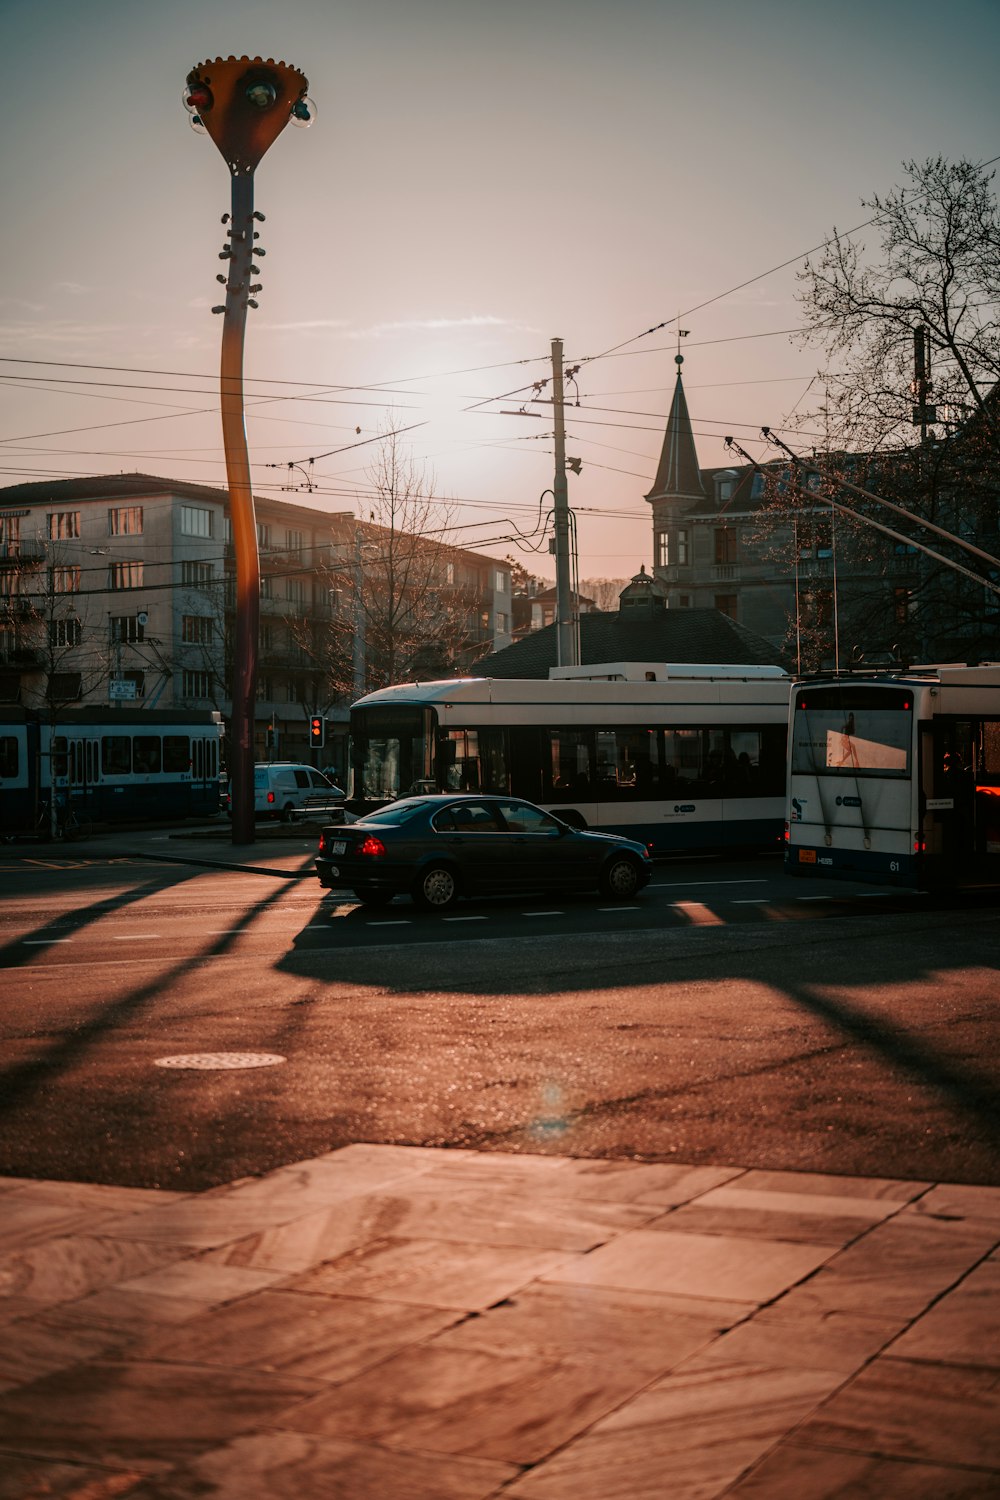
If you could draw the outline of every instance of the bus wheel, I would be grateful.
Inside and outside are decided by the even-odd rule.
[[[445,865],[434,864],[421,871],[413,887],[413,899],[423,910],[443,911],[454,905],[458,898],[458,888],[456,878],[452,869]]]
[[[612,858],[605,866],[601,873],[599,884],[601,894],[607,898],[625,900],[635,896],[639,887],[639,871],[631,856],[623,855]]]

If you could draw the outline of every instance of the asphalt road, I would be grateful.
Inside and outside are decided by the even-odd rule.
[[[304,844],[267,874],[161,862],[139,854],[115,863],[81,852],[0,861],[0,1174],[195,1189],[249,1175],[357,1140],[700,1162],[1000,1184],[999,905],[995,898],[956,902],[785,879],[775,859],[679,862],[658,866],[653,886],[625,906],[588,898],[469,903],[447,916],[421,914],[406,900],[375,910],[318,890]],[[207,1056],[240,1066],[177,1066]]]

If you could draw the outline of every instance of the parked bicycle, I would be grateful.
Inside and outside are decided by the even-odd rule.
[[[72,805],[61,799],[57,799],[55,810],[55,821],[53,826],[52,807],[48,800],[40,801],[35,830],[36,836],[43,839],[57,838],[68,841],[81,840],[89,837],[92,830],[90,823],[79,819]]]

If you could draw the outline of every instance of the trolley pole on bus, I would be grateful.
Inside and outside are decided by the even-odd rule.
[[[578,665],[578,645],[575,624],[575,604],[572,587],[570,555],[570,521],[566,470],[563,363],[563,342],[555,337],[551,343],[555,453],[555,466],[553,486],[554,506],[553,515],[555,543],[557,611],[557,663],[561,666]]]
[[[304,127],[312,123],[315,109],[307,94],[308,81],[297,68],[268,59],[230,56],[200,63],[188,73],[183,98],[193,129],[210,136],[224,158],[231,174],[231,212],[223,215],[227,241],[219,255],[227,269],[216,278],[225,285],[226,301],[212,310],[224,315],[220,377],[221,411],[236,569],[236,620],[229,764],[232,792],[232,843],[248,844],[254,841],[254,783],[256,692],[260,581],[259,557],[244,412],[243,361],[247,308],[257,308],[254,258],[266,253],[254,243],[260,237],[255,225],[265,217],[254,209],[254,170],[289,121]]]

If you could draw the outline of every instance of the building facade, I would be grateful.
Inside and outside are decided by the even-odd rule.
[[[235,567],[227,491],[138,474],[23,484],[0,490],[0,700],[34,706],[108,702],[160,708],[212,706],[228,717],[235,597]],[[263,496],[255,500],[261,573],[257,753],[307,758],[309,718],[318,714],[328,722],[331,742],[340,736],[350,702],[369,687],[383,685],[382,672],[418,670],[423,656],[441,675],[464,670],[473,658],[511,641],[512,598],[509,563],[357,521],[351,513],[330,513]]]

